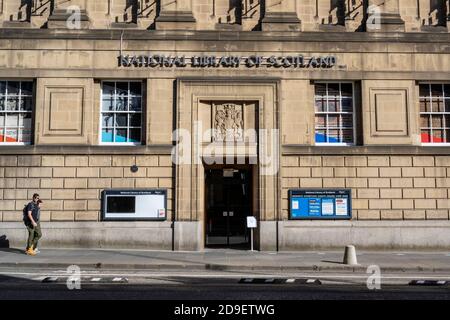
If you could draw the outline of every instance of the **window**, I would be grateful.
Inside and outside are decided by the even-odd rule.
[[[31,144],[33,97],[33,81],[0,81],[0,144]]]
[[[325,144],[348,145],[353,145],[355,140],[354,117],[354,110],[353,87],[353,83],[316,83],[315,88],[315,138],[316,144]]]
[[[450,144],[450,84],[420,84],[420,116],[421,138],[423,144]]]
[[[142,138],[142,82],[133,81],[131,82],[102,82],[101,137],[101,142],[105,144],[111,143],[116,144],[141,144]]]

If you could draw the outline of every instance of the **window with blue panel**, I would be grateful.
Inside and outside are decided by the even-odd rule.
[[[129,82],[122,82],[106,81],[102,83],[102,100],[101,139],[102,143],[113,143],[136,144],[141,144],[142,140],[142,82],[137,81]]]
[[[344,144],[349,145],[354,144],[354,112],[353,89],[353,83],[315,83],[315,142],[318,144]]]

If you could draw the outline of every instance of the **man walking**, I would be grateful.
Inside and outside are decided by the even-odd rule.
[[[40,219],[40,205],[42,202],[40,199],[38,194],[33,194],[33,201],[28,204],[26,208],[25,224],[27,228],[29,234],[27,243],[26,254],[29,255],[36,255],[37,252],[34,250],[37,248],[38,242],[42,235],[39,221]]]

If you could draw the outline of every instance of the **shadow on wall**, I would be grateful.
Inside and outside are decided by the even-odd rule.
[[[2,235],[1,237],[0,235],[0,248],[10,248],[10,244],[9,240],[8,240],[6,235]]]

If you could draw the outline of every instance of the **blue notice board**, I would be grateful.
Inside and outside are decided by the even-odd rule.
[[[289,192],[289,207],[290,219],[351,219],[351,189],[291,189]]]

